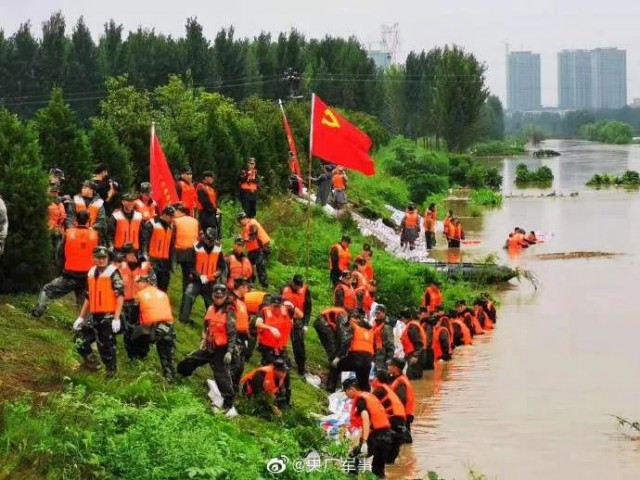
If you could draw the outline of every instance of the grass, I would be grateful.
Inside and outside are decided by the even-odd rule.
[[[477,144],[473,146],[470,153],[479,157],[483,157],[520,155],[526,153],[524,141],[518,138],[508,138],[504,140],[496,140]]]
[[[490,189],[481,189],[479,190],[473,190],[470,195],[470,202],[474,205],[485,207],[501,207],[503,199],[501,193]]]
[[[633,188],[640,186],[640,174],[636,171],[627,171],[621,176],[617,176],[610,174],[594,174],[590,180],[586,184],[587,186],[596,187],[611,186]]]

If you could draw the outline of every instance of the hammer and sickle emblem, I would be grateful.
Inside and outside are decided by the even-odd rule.
[[[331,110],[327,108],[324,112],[323,116],[321,120],[321,124],[325,125],[331,128],[337,128],[341,127],[337,119],[334,114]]]

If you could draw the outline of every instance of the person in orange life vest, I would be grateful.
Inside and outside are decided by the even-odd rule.
[[[240,172],[238,180],[239,186],[239,198],[244,211],[249,218],[255,218],[257,210],[257,191],[258,191],[261,179],[256,168],[256,159],[252,157],[247,159],[247,167]]]
[[[426,246],[427,250],[430,250],[436,246],[436,232],[437,218],[436,205],[435,203],[431,203],[428,208],[425,212],[423,219],[423,225],[425,233]]]
[[[58,262],[62,267],[62,273],[44,286],[40,294],[37,305],[31,311],[31,316],[40,317],[45,311],[51,301],[75,291],[78,306],[82,305],[87,287],[87,274],[93,265],[92,251],[99,243],[99,235],[95,230],[88,228],[89,218],[89,212],[81,211],[76,216],[77,226],[67,229],[58,254]]]
[[[136,358],[147,358],[151,343],[155,343],[164,378],[172,382],[176,376],[175,361],[175,344],[176,338],[173,326],[173,318],[170,300],[167,294],[156,287],[149,275],[139,275],[136,279],[136,287],[138,291],[135,295],[135,300],[139,310],[139,324],[133,332],[132,345]]]
[[[446,238],[447,238],[447,242],[449,242],[448,233],[449,233],[449,229],[452,219],[453,221],[454,215],[453,210],[449,209],[443,221],[443,233]]]
[[[424,353],[426,346],[426,333],[418,321],[413,319],[413,314],[410,310],[406,309],[399,314],[399,319],[406,325],[400,339],[403,347],[404,353],[408,363],[407,372],[407,376],[411,379],[420,379],[423,375]]]
[[[395,349],[394,328],[398,320],[389,318],[386,313],[386,306],[382,304],[378,304],[376,308],[373,327],[374,335],[374,350],[375,348],[374,360],[376,371],[386,370],[387,362],[393,358]]]
[[[334,290],[333,299],[333,305],[337,307],[341,307],[349,311],[357,308],[357,297],[352,283],[353,281],[351,272],[345,270],[340,277],[340,283],[337,284]]]
[[[346,190],[348,185],[348,180],[343,168],[341,167],[336,167],[333,172],[331,181],[333,197],[332,206],[337,210],[341,210],[343,206],[348,203],[346,194]]]
[[[290,301],[284,301],[281,295],[276,295],[271,298],[271,303],[262,308],[256,320],[256,325],[258,341],[258,349],[262,355],[261,362],[262,365],[271,364],[277,358],[283,358],[290,364],[286,348],[288,342],[291,335],[291,331],[294,327],[294,322],[301,322],[303,317],[303,312],[299,309]]]
[[[251,263],[244,253],[245,242],[241,236],[235,236],[232,253],[226,258],[228,275],[227,278],[227,288],[234,288],[234,283],[236,279],[243,278],[249,281],[253,275],[253,267]]]
[[[484,332],[486,332],[493,329],[493,324],[486,313],[484,309],[483,303],[480,299],[475,299],[473,305],[473,311],[474,321],[478,323]]]
[[[193,184],[193,174],[190,167],[185,167],[180,170],[180,176],[175,185],[176,186],[176,190],[179,200],[185,208],[186,212],[185,212],[188,216],[195,217],[195,212],[197,201],[196,189]]]
[[[106,218],[104,202],[95,192],[96,187],[95,183],[90,180],[85,180],[82,185],[81,192],[73,197],[73,202],[68,205],[67,215],[65,221],[65,228],[70,228],[74,226],[76,219],[77,213],[81,211],[87,211],[89,214],[89,222],[88,226],[101,233],[104,234],[104,229],[106,225]]]
[[[150,220],[156,216],[156,212],[157,206],[156,202],[152,199],[152,190],[150,182],[144,182],[140,184],[140,195],[135,203],[135,207],[137,211],[141,213],[143,217],[143,221],[146,222]]]
[[[455,311],[449,317],[461,320],[468,328],[472,337],[474,336],[475,332],[475,328],[472,317],[473,317],[473,310],[467,307],[466,301],[462,300],[456,301]]]
[[[114,209],[115,204],[118,191],[121,187],[117,182],[110,178],[107,166],[103,163],[99,163],[94,169],[91,181],[96,185],[95,193],[104,201],[105,213],[107,217],[110,216]]]
[[[379,478],[385,478],[385,465],[390,452],[393,446],[393,439],[391,431],[391,426],[387,417],[384,407],[378,398],[367,390],[363,392],[355,379],[347,379],[342,384],[342,388],[346,395],[352,402],[350,417],[351,426],[362,427],[357,447],[350,452],[351,456],[372,457],[372,473]]]
[[[418,311],[418,321],[424,330],[426,337],[425,353],[423,356],[423,366],[425,370],[434,370],[434,358],[433,341],[434,329],[437,322],[436,316],[429,314],[427,307],[420,307]]]
[[[250,335],[250,315],[246,303],[244,302],[245,296],[249,291],[249,285],[246,279],[242,278],[237,278],[234,282],[234,288],[230,293],[229,298],[235,308],[236,316],[237,346],[231,365],[231,372],[234,389],[238,391],[240,380],[244,370],[246,354],[249,347]]]
[[[135,204],[136,196],[131,193],[126,193],[122,195],[122,208],[115,211],[110,215],[107,221],[107,245],[111,250],[120,251],[126,243],[131,243],[136,250],[140,250],[140,236],[143,221],[142,214],[135,210]]]
[[[197,207],[200,212],[199,217],[200,227],[202,231],[211,227],[216,229],[220,234],[220,211],[218,208],[217,194],[214,188],[214,174],[210,171],[204,171],[202,182],[197,185],[196,189]]]
[[[172,261],[174,253],[175,235],[175,228],[173,222],[173,218],[175,214],[175,208],[170,205],[164,208],[161,215],[155,217],[149,221],[143,224],[141,236],[141,247],[144,258],[151,261],[153,267],[157,277],[158,287],[161,290],[167,292],[170,281],[171,273],[173,269]]]
[[[436,310],[437,307],[441,305],[443,300],[443,296],[441,290],[441,283],[438,281],[433,281],[425,290],[423,297],[422,304],[423,307],[427,307],[428,313],[433,314]]]
[[[188,271],[188,283],[183,293],[180,309],[180,322],[191,325],[195,324],[190,318],[193,306],[198,296],[203,298],[206,310],[211,304],[212,300],[211,295],[214,284],[226,285],[227,266],[221,248],[216,229],[209,227],[200,238],[192,247]]]
[[[109,254],[106,247],[96,247],[93,251],[93,257],[95,264],[89,271],[87,275],[87,296],[73,325],[73,329],[76,334],[74,342],[77,350],[89,368],[97,366],[92,345],[96,343],[100,357],[106,369],[106,377],[113,377],[117,371],[116,352],[116,341],[115,336],[121,329],[121,314],[124,301],[124,283],[119,271],[116,266],[109,263]],[[89,317],[85,320],[86,314],[90,313]]]
[[[263,366],[256,368],[245,375],[240,381],[242,394],[249,398],[264,395],[274,400],[273,411],[276,415],[280,415],[280,410],[285,409],[290,407],[290,390],[286,391],[289,383],[289,367],[283,359],[276,359],[273,364]]]
[[[447,235],[449,243],[448,244],[449,248],[460,248],[461,242],[465,238],[464,233],[462,226],[458,217],[454,217],[450,222]]]
[[[356,288],[355,291],[357,303],[357,307],[363,309],[368,318],[371,314],[371,309],[374,304],[376,296],[377,287],[377,283],[374,278],[374,280],[369,281],[366,285]],[[353,283],[353,276],[352,281]]]
[[[244,240],[248,258],[255,268],[259,282],[264,289],[268,288],[267,267],[267,259],[270,254],[271,242],[270,237],[258,221],[253,218],[249,218],[245,212],[241,212],[236,217],[238,222],[242,227],[241,235]],[[254,275],[251,280],[254,280]]]
[[[363,245],[363,249],[360,256],[365,259],[366,264],[364,269],[364,273],[367,279],[370,281],[374,279],[374,271],[372,265],[372,260],[373,252],[370,245],[365,243]]]
[[[525,237],[526,231],[522,229],[519,227],[515,227],[513,232],[515,240],[516,240],[519,246],[523,248],[528,248],[530,244],[526,241]]]
[[[411,382],[403,372],[406,365],[405,360],[400,358],[392,358],[388,365],[388,371],[390,375],[391,384],[391,388],[396,394],[404,406],[406,415],[405,432],[403,443],[412,443],[411,428],[414,418],[416,407],[415,391]]]
[[[364,272],[366,265],[366,260],[360,256],[356,256],[354,260],[355,269],[352,271],[352,275],[353,285],[355,289],[362,287],[367,287],[369,282]]]
[[[457,316],[459,314],[455,311],[449,314],[449,318],[451,322],[453,329],[453,342],[454,346],[468,345],[472,345],[472,338],[471,329],[467,325],[464,320],[464,315]]]
[[[193,258],[193,246],[199,239],[199,224],[198,220],[188,214],[188,210],[182,203],[174,204],[175,210],[174,217],[175,239],[175,255],[176,263],[180,266],[182,274],[182,292],[184,292],[189,282],[189,275],[191,271]]]
[[[483,292],[479,298],[482,302],[486,314],[487,314],[493,325],[497,324],[497,311],[493,302],[490,296],[487,292]]]
[[[401,248],[408,246],[411,251],[415,248],[415,243],[420,233],[420,216],[416,209],[416,205],[414,203],[410,203],[407,207],[403,218],[400,227],[401,228],[400,243]]]
[[[302,311],[303,315],[301,322],[295,322],[291,334],[291,343],[298,374],[304,377],[306,360],[306,353],[304,336],[308,329],[312,307],[312,302],[310,290],[304,282],[304,277],[300,274],[295,274],[291,283],[283,288],[281,293],[283,300],[292,302],[295,307]]]
[[[364,318],[364,312],[358,309],[354,309],[349,314],[349,323],[339,325],[339,333],[340,345],[336,355],[332,361],[327,380],[327,390],[332,393],[335,389],[342,371],[354,371],[360,388],[364,391],[369,391],[369,375],[374,353],[374,331]]]
[[[329,251],[329,258],[330,279],[334,287],[339,282],[342,272],[350,270],[351,254],[349,250],[349,247],[351,243],[351,238],[347,235],[343,235],[340,242],[333,245]]]
[[[330,307],[321,311],[315,321],[313,326],[324,349],[329,363],[336,357],[339,344],[339,325],[344,325],[348,324],[348,314],[345,309],[338,307]]]
[[[453,341],[453,327],[449,319],[445,314],[443,306],[439,306],[435,314],[428,320],[434,324],[433,333],[433,341],[432,346],[434,353],[434,362],[441,361],[447,361],[451,359],[451,354],[454,348]]]
[[[183,376],[189,376],[198,368],[206,364],[210,365],[214,373],[214,378],[224,399],[223,409],[228,410],[232,407],[234,392],[230,369],[237,343],[236,320],[236,313],[232,302],[228,297],[227,290],[224,285],[216,284],[213,288],[213,302],[205,314],[204,323],[203,339],[199,349],[187,355],[177,366],[178,373]]]
[[[265,306],[269,305],[271,303],[272,295],[264,291],[252,290],[251,283],[248,282],[249,290],[244,299],[250,317],[249,328],[249,338],[248,347],[245,352],[245,361],[250,361],[258,341],[258,331],[256,325],[257,317]]]
[[[49,203],[47,209],[48,223],[48,227],[51,239],[52,249],[55,258],[60,247],[64,233],[64,224],[66,217],[65,207],[59,195],[60,188],[57,183],[50,184],[48,191]]]
[[[378,398],[382,404],[384,408],[391,427],[392,437],[392,446],[386,459],[386,464],[393,464],[398,456],[402,443],[407,435],[406,426],[406,414],[404,404],[390,386],[392,378],[386,369],[377,371],[373,379],[371,380],[372,394]]]

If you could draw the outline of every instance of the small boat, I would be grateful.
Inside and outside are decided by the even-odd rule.
[[[451,263],[437,262],[432,266],[438,271],[444,273],[451,278],[457,278],[463,280],[483,283],[488,284],[493,284],[506,282],[518,276],[517,271],[507,266],[481,263]]]

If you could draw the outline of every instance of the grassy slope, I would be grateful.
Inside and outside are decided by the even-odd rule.
[[[292,372],[294,410],[283,418],[267,420],[246,414],[230,421],[210,413],[203,381],[211,374],[206,367],[175,386],[167,386],[161,378],[156,354],[153,350],[146,362],[129,365],[119,339],[118,351],[119,373],[116,379],[106,382],[101,375],[80,370],[70,328],[76,313],[71,297],[54,303],[48,313],[37,321],[29,317],[28,312],[36,298],[31,295],[0,297],[0,397],[3,401],[0,428],[0,478],[184,478],[188,473],[195,478],[257,478],[266,475],[265,464],[268,459],[284,454],[294,459],[302,457],[312,448],[341,448],[325,444],[322,433],[304,413],[324,411],[326,395],[305,383]],[[275,201],[259,212],[260,221],[273,236],[274,246],[269,268],[272,291],[282,286],[297,272],[306,273],[307,253],[305,246],[306,206],[288,198]],[[331,303],[326,265],[328,248],[345,232],[353,236],[352,252],[357,254],[365,241],[375,244],[375,239],[360,236],[352,222],[334,220],[312,206],[313,217],[310,250],[309,281],[314,299],[314,314]],[[396,259],[377,250],[373,260],[377,276],[381,279],[380,296],[392,309],[418,303],[426,279],[435,275],[423,266]],[[381,176],[377,180],[353,179],[351,193],[353,197],[368,198],[378,206],[390,200],[383,193],[388,179]],[[199,345],[200,330],[177,325],[177,360]],[[310,328],[307,339],[309,369],[319,374],[327,363],[314,330]],[[457,298],[471,299],[472,290],[465,284],[444,285],[448,307]],[[172,278],[171,293],[174,309],[178,308],[180,275]],[[230,220],[223,225],[226,252],[236,227]],[[407,195],[405,187],[395,178],[388,183],[397,195]],[[224,207],[224,219],[233,219],[239,207],[233,203]],[[198,301],[193,314],[194,319],[203,317],[203,305]],[[239,408],[246,412],[252,407],[241,402]],[[336,478],[336,472],[326,473],[327,478]]]

